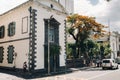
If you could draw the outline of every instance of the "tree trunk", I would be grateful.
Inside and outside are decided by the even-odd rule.
[[[56,72],[56,55],[54,55],[54,72]]]
[[[78,43],[78,39],[76,39],[76,44],[75,42],[76,46],[76,58],[79,58],[80,56],[80,45]]]

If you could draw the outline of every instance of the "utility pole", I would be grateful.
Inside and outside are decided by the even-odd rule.
[[[108,41],[109,47],[110,45],[110,38],[111,34],[110,29],[110,19],[108,19],[108,26],[109,30]],[[110,59],[111,57],[111,52],[110,54]]]
[[[53,16],[52,14],[48,20],[48,75],[50,75],[50,43],[49,38],[49,34],[50,30],[49,32],[50,26],[50,22],[53,17]]]
[[[48,19],[48,75],[50,75],[50,50],[49,37],[49,33],[50,23],[50,19]]]

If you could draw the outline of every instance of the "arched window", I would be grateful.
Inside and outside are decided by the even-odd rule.
[[[5,27],[4,26],[0,26],[0,38],[4,38],[5,32]]]
[[[8,36],[12,36],[15,35],[15,31],[16,23],[15,22],[11,22],[8,26]]]
[[[54,43],[55,39],[55,31],[53,27],[50,27],[49,30],[49,41]]]

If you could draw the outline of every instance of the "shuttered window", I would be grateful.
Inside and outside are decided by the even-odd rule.
[[[15,31],[16,23],[15,22],[11,22],[8,26],[8,36],[12,36],[15,35]]]
[[[4,48],[2,47],[0,47],[0,63],[4,62],[3,61],[3,58],[4,54],[3,56],[4,50]]]
[[[4,38],[5,32],[5,28],[6,27],[2,26],[0,28],[0,38]]]
[[[13,63],[14,57],[14,49],[13,45],[10,45],[8,48],[8,54],[7,57],[8,55],[7,61],[8,59],[8,63]]]

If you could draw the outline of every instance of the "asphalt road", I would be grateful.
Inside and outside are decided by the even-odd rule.
[[[120,67],[119,65],[119,69],[113,70],[102,70],[102,68],[95,68],[81,69],[80,70],[78,69],[77,71],[70,73],[62,75],[60,75],[53,77],[48,77],[44,78],[34,79],[32,80],[120,80]]]
[[[73,72],[75,73],[67,74],[66,73],[66,77],[70,78],[71,76],[72,79],[79,80],[120,80],[120,67],[119,65],[119,69],[115,70],[102,70],[102,68],[89,68],[84,70],[84,69],[79,71]]]
[[[101,70],[102,73],[98,74],[98,75],[87,78],[89,80],[120,80],[120,69],[116,70]],[[96,71],[96,73],[97,73],[97,72]],[[95,74],[95,73],[94,72],[94,74]]]
[[[24,79],[13,75],[2,73],[0,71],[0,80],[120,80],[120,66],[119,64],[119,69],[115,70],[102,70],[102,68],[87,68],[83,69],[85,68],[81,69],[77,68],[79,69],[73,69],[74,71],[75,72],[63,74],[54,76],[40,78],[28,79]]]

